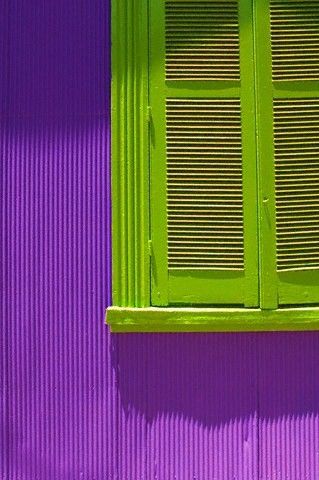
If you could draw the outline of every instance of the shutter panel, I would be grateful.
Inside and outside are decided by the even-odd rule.
[[[279,304],[290,304],[318,303],[319,299],[319,87],[319,2],[308,0],[283,2],[277,0],[271,2],[271,20],[273,71],[273,82],[279,86],[282,81],[287,83],[280,98],[274,98],[274,123],[276,191],[277,252],[277,268],[279,280]]]
[[[258,306],[257,222],[255,124],[252,22],[252,11],[246,0],[170,0],[164,1],[152,0],[150,7],[151,54],[150,58],[151,150],[152,301],[152,305],[185,304],[235,305]]]
[[[264,75],[260,82],[270,85],[263,85],[265,98],[259,101],[268,110],[270,100],[274,125],[269,126],[269,118],[262,120],[259,130],[260,137],[265,132],[266,142],[271,141],[270,130],[273,140],[273,170],[275,186],[274,191],[276,210],[275,214],[276,278],[270,276],[277,288],[277,300],[279,305],[308,304],[319,302],[319,82],[319,2],[311,0],[262,0],[264,8],[259,10],[260,19],[265,13],[265,9],[270,12],[268,30],[260,39],[258,48],[267,56],[265,44],[270,31],[271,41],[270,60],[266,59]],[[265,153],[261,161],[267,163]],[[269,258],[272,258],[271,241]],[[267,62],[270,68],[267,72]]]

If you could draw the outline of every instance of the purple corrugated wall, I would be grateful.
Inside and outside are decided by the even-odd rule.
[[[0,13],[1,143],[2,296],[1,361],[1,480],[319,480],[319,333],[255,334],[150,334],[111,336],[104,324],[104,310],[110,300],[109,95],[109,6],[105,0],[2,0]]]

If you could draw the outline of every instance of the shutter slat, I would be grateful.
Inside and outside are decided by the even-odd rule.
[[[318,5],[310,0],[306,0],[299,2],[290,2],[279,0],[273,0],[271,3],[271,25],[272,47],[273,81],[290,81],[319,80],[319,12]]]
[[[166,80],[239,80],[240,76],[239,67],[239,41],[238,22],[237,1],[200,1],[196,2],[185,0],[181,2],[171,1],[166,2],[165,22],[166,26]]]
[[[313,158],[319,160],[319,132],[314,131],[310,122],[307,129],[299,130],[299,117],[303,118],[303,124],[307,123],[310,112],[315,121],[319,123],[319,104],[318,99],[302,99],[274,99],[274,134],[276,139],[279,129],[282,135],[280,143],[275,141],[275,162],[277,206],[277,267],[279,271],[296,269],[300,270],[319,265],[319,202],[314,200],[319,194],[319,180],[318,167],[309,165],[306,170],[302,162],[308,149],[311,149]],[[293,153],[297,153],[298,160],[287,168],[287,160]],[[283,111],[285,116],[283,121],[282,115]],[[310,237],[313,243],[309,244]],[[290,133],[293,126],[294,132]]]
[[[169,268],[197,268],[199,264],[212,269],[219,268],[222,261],[224,269],[233,269],[244,268],[242,190],[241,139],[240,114],[240,101],[235,99],[225,102],[213,99],[209,100],[196,99],[196,103],[191,99],[168,99],[166,113],[167,124],[171,126],[167,130],[167,147],[168,165],[167,174],[168,198],[168,248]],[[231,153],[238,151],[237,161],[232,157],[232,165],[237,167],[234,171],[232,166],[225,169],[216,169],[215,158],[207,156],[205,168],[200,171],[196,170],[192,167],[193,163],[189,161],[189,152],[191,148],[195,157],[203,150],[207,152],[222,150],[227,164],[227,152]],[[202,114],[203,118],[207,118],[207,114],[214,119],[218,115],[222,123],[223,116],[227,118],[229,110],[238,121],[238,126],[231,131],[225,130],[222,135],[214,130],[207,130],[207,134],[203,136],[200,129],[193,125],[194,119],[199,122],[198,113]],[[222,198],[220,203],[210,204],[205,197],[206,202],[203,207],[200,194],[209,189],[210,197],[214,196]],[[193,192],[186,203],[181,203],[174,188],[178,185],[187,192]],[[196,225],[196,236],[191,236],[186,239],[180,235],[188,224],[192,226]],[[184,131],[177,114],[181,109],[185,113],[188,128],[193,127],[191,131]],[[178,139],[183,139],[180,156],[183,162],[177,162],[174,153],[177,149]],[[207,227],[215,232],[215,237],[204,239],[199,234],[207,232]],[[234,196],[239,199],[239,207],[233,208]],[[239,139],[238,148],[234,148],[234,137]],[[236,241],[236,249],[230,246],[231,241]],[[222,242],[220,237],[224,239],[226,231],[228,242]],[[227,202],[227,192],[231,197],[231,203]]]

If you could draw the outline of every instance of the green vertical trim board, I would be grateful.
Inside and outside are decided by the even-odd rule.
[[[260,261],[260,307],[266,309],[273,309],[278,306],[277,293],[276,254],[276,226],[275,193],[274,152],[273,123],[273,100],[272,77],[269,0],[254,1],[255,58],[256,92],[257,147],[258,171],[259,209],[259,239]]]
[[[112,1],[112,187],[113,289],[113,304],[140,307],[149,305],[150,291],[148,239],[149,235],[149,186],[147,109],[148,105],[148,3],[137,0],[125,0],[125,2]]]

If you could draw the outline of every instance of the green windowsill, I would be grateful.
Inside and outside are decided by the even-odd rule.
[[[319,308],[315,307],[299,308],[283,308],[276,310],[269,310],[234,308],[164,308],[156,307],[138,308],[118,307],[114,306],[107,309],[106,322],[110,327],[112,332],[228,332],[281,331],[302,331],[319,330]]]

